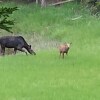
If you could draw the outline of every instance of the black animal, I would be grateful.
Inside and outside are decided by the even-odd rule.
[[[1,52],[4,56],[5,54],[5,48],[14,48],[14,53],[15,55],[17,50],[18,50],[26,53],[27,56],[27,53],[23,48],[24,48],[31,54],[37,55],[36,54],[31,48],[31,45],[28,45],[24,38],[21,36],[4,36],[0,38]]]

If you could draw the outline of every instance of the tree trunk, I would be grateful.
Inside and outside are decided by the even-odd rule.
[[[40,3],[38,2],[40,1],[36,0],[36,4]]]
[[[46,1],[45,0],[41,0],[41,7],[46,7]]]

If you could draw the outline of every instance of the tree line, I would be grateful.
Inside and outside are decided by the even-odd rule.
[[[0,29],[7,30],[5,31],[12,32],[11,30],[13,25],[14,25],[15,21],[14,23],[14,20],[10,20],[8,19],[13,12],[19,9],[17,7],[9,8],[5,7],[1,7],[0,10]],[[79,3],[89,2],[87,3],[93,6],[92,9],[93,7],[92,11],[95,11],[92,13],[96,14],[97,12],[97,15],[99,11],[100,13],[100,3],[99,2],[100,0],[74,0]],[[14,1],[19,2],[39,2],[39,0],[3,0],[3,2],[12,1],[13,1],[16,2]],[[44,6],[45,0],[40,0]],[[93,9],[97,8],[96,9],[96,10]],[[47,1],[49,0],[46,0]]]
[[[43,1],[47,2],[52,1],[56,2],[59,1],[57,2],[61,1],[65,1],[63,0],[0,0],[4,2],[10,1],[19,2],[30,2],[28,3],[33,2],[43,2]],[[82,2],[84,3],[87,2],[99,2],[100,0],[74,0],[74,1],[83,3]]]

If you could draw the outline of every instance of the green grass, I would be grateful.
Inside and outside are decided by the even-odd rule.
[[[26,56],[25,54],[9,55],[11,56],[0,57],[0,100],[99,100],[100,98],[99,91],[100,93],[100,69],[99,67],[100,63],[99,59],[100,59],[100,32],[99,28],[100,26],[99,17],[91,16],[89,10],[79,5],[72,3],[67,4],[59,7],[52,7],[42,8],[33,4],[27,5],[11,3],[1,3],[0,6],[18,6],[20,9],[12,14],[11,18],[15,18],[16,22],[13,28],[14,35],[21,35],[25,37],[26,41],[32,45],[37,54],[35,57],[30,55]],[[68,56],[65,55],[65,59],[59,58],[59,53],[57,49],[59,42],[63,43],[64,42],[72,42],[72,44]],[[1,35],[8,35],[10,34],[5,32],[1,30]],[[81,18],[74,20],[71,19],[79,17],[79,16],[83,16]]]
[[[69,55],[64,58],[66,59],[63,59],[59,58],[58,52],[54,51],[48,51],[50,52],[45,51],[41,52],[39,50],[36,56],[27,55],[29,56],[23,55],[9,56],[1,57],[0,60],[0,99],[5,100],[35,100],[67,100],[65,99],[72,100],[95,100],[93,99],[99,100],[100,96],[99,94],[100,90],[99,84],[100,80],[100,70],[99,66],[100,62],[99,61],[100,57],[90,55],[86,56],[83,55],[79,56],[70,52],[69,51]]]

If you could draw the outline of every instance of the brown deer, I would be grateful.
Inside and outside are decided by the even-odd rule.
[[[62,54],[62,58],[64,58],[64,53],[66,53],[66,56],[70,48],[70,45],[73,43],[65,43],[63,44],[62,44],[59,46],[60,58]]]

